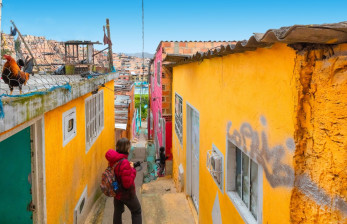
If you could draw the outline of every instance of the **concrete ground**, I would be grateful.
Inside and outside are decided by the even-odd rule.
[[[148,224],[188,224],[192,223],[193,224],[197,223],[194,218],[190,205],[184,193],[178,193],[175,188],[172,179],[169,177],[160,178],[147,184],[143,184],[143,177],[147,170],[147,163],[143,162],[145,160],[146,152],[145,148],[147,136],[145,136],[146,122],[142,122],[142,126],[141,133],[137,142],[131,143],[135,147],[133,157],[131,161],[135,162],[138,161],[143,161],[142,165],[142,170],[137,171],[135,182],[137,196],[141,204],[142,208],[143,223]],[[113,224],[113,213],[114,209],[113,204],[113,198],[109,198],[103,195],[102,195],[94,205],[86,220],[85,224]],[[131,214],[128,208],[125,205],[125,211],[122,216],[123,224],[131,224]]]
[[[163,177],[142,186],[142,201],[143,219],[143,223],[148,224],[193,224],[197,223],[194,218],[191,208],[186,197],[184,193],[179,193],[177,192],[172,179],[169,177]]]

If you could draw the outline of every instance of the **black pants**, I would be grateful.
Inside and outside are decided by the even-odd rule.
[[[132,224],[142,224],[141,206],[138,199],[136,195],[134,197],[129,200],[117,200],[115,197],[114,202],[114,211],[113,224],[122,224],[122,214],[124,211],[124,205],[126,205],[129,209],[131,212],[132,220]]]

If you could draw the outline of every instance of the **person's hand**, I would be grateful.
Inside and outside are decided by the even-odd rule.
[[[133,162],[129,162],[131,167],[134,168],[134,163]]]

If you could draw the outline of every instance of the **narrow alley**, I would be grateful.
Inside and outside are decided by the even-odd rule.
[[[141,169],[137,168],[137,173],[135,181],[137,195],[142,207],[143,224],[182,224],[193,224],[197,223],[197,216],[193,209],[193,205],[187,198],[183,192],[178,192],[174,185],[171,175],[163,177],[160,177],[148,183],[142,183],[147,172],[146,151],[146,146],[147,140],[146,136],[147,132],[147,122],[142,122],[140,130],[140,135],[137,141],[133,142],[132,145],[134,148],[130,156],[132,162],[142,162]],[[93,207],[86,220],[85,224],[109,224],[113,223],[113,214],[114,210],[113,199],[102,194]],[[122,218],[124,224],[131,224],[131,214],[128,208],[125,205],[125,211]]]
[[[120,223],[120,212],[125,204],[122,216],[123,224],[347,224],[347,25],[346,16],[347,1],[333,2],[286,1],[270,2],[257,1],[245,3],[232,1],[97,1],[0,1],[0,68],[2,72],[0,84],[0,224],[112,224],[115,212],[115,222]]]

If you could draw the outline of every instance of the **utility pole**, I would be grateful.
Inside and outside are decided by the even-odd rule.
[[[14,27],[17,31],[19,36],[23,42],[28,51],[30,55],[33,59],[34,64],[38,70],[39,73],[39,67],[38,67],[35,59],[29,47],[25,41],[23,37],[13,21],[11,20],[10,22],[12,23]]]
[[[143,61],[142,66],[142,79],[143,79],[144,73],[144,0],[142,0],[142,46],[143,44],[142,49],[142,63]],[[140,124],[140,128],[142,124],[141,115],[142,98],[142,82],[143,80],[141,80],[140,89],[140,122],[141,120]]]
[[[109,68],[111,72],[113,67],[113,62],[112,47],[111,39],[110,34],[110,29],[109,20],[107,17],[106,22],[107,35],[109,39],[110,40],[108,44],[109,48],[109,52],[108,50],[109,56],[108,54],[109,60]]]

